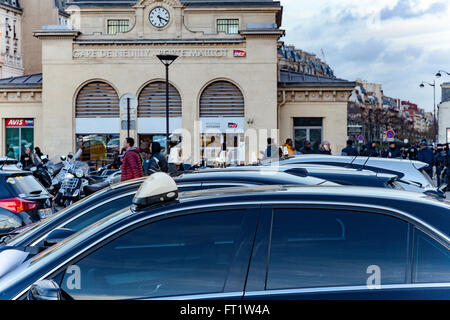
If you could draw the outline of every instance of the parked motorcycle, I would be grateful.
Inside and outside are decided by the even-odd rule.
[[[47,155],[42,155],[40,158],[41,162],[35,166],[30,167],[29,169],[32,173],[35,178],[47,189],[51,188],[52,184],[52,177],[49,171],[48,163],[49,163]]]
[[[89,184],[87,179],[89,171],[89,166],[85,163],[80,161],[76,161],[76,158],[62,156],[61,159],[63,164],[63,168],[53,180],[52,185],[57,192],[55,197],[55,201],[58,206],[66,207],[81,199],[84,195],[84,187]]]

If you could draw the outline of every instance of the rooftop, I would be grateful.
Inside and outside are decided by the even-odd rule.
[[[19,0],[0,0],[0,5],[2,5],[16,9],[21,10],[22,10],[19,3]]]
[[[347,80],[336,78],[331,78],[319,76],[315,76],[291,71],[281,70],[280,73],[279,87],[285,88],[286,87],[296,87],[300,86],[305,87],[329,86],[342,87],[355,87],[357,82],[352,82]]]
[[[17,88],[41,88],[42,86],[42,73],[37,74],[27,75],[16,77],[12,77],[8,78],[0,79],[0,89]]]

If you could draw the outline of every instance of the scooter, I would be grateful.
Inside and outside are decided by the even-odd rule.
[[[48,189],[51,188],[52,184],[52,178],[50,174],[47,165],[48,161],[48,157],[47,155],[43,155],[40,157],[41,161],[38,165],[30,167],[29,169],[32,173],[35,178],[46,188]]]
[[[60,158],[63,161],[64,167],[55,179],[53,184],[58,190],[55,199],[56,204],[59,206],[66,207],[81,199],[84,195],[84,187],[88,185],[87,176],[90,168],[84,163],[80,161],[76,161],[73,157],[67,157],[64,156]]]

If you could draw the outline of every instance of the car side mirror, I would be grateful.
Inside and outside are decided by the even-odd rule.
[[[44,240],[44,246],[49,247],[50,247],[64,240],[75,233],[77,233],[75,231],[67,228],[58,228],[51,231]]]
[[[63,155],[64,156],[62,156],[59,158],[63,161],[66,161],[67,157]]]
[[[40,300],[53,301],[62,300],[61,294],[61,290],[57,283],[52,280],[39,280],[32,285],[29,290],[27,296],[27,300]]]
[[[440,188],[439,186],[439,191],[443,192],[441,193],[446,193],[448,189],[448,184],[443,184]]]

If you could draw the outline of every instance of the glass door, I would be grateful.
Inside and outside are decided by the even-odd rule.
[[[20,128],[6,128],[6,145],[5,143],[6,149],[5,148],[6,154],[6,156],[12,158],[16,158],[14,159],[20,160]]]
[[[294,127],[294,141],[296,150],[298,151],[303,148],[306,141],[310,141],[312,150],[315,152],[318,152],[320,144],[322,143],[322,127]]]

